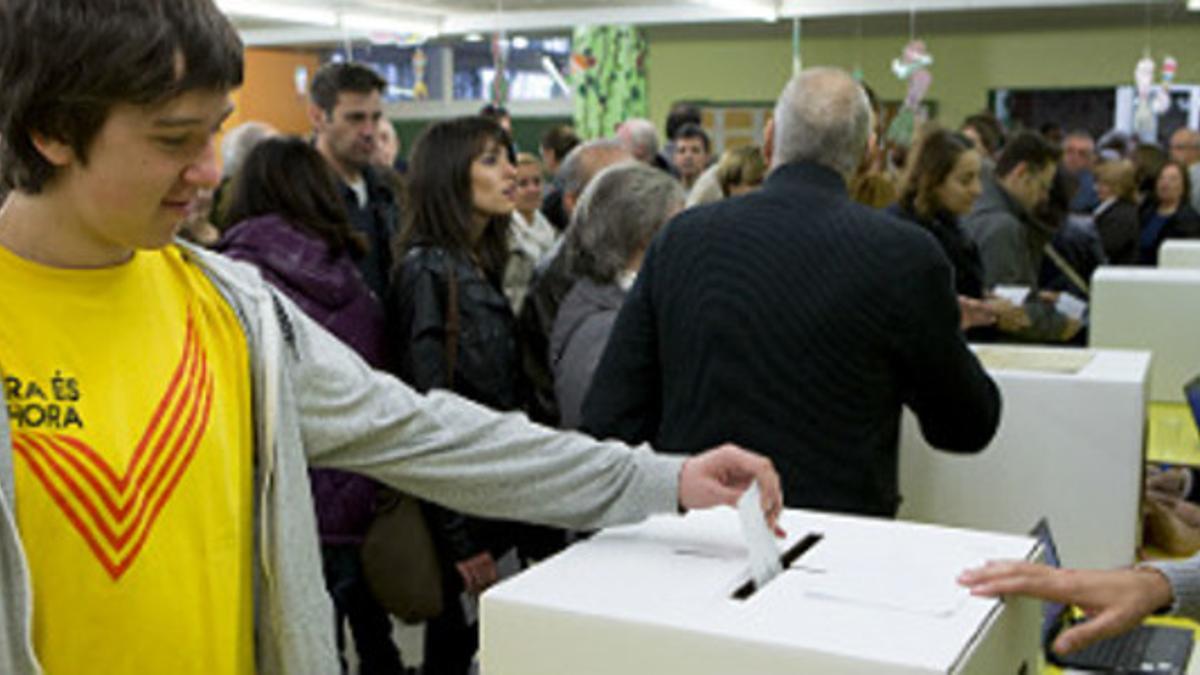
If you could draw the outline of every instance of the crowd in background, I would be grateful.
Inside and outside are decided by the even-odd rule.
[[[392,123],[382,115],[383,80],[362,65],[337,63],[318,71],[310,91],[314,134],[308,139],[283,136],[260,122],[239,126],[224,137],[222,184],[193,206],[180,234],[259,267],[265,277],[374,366],[392,371],[419,391],[446,388],[495,409],[526,412],[535,421],[565,428],[581,427],[585,399],[621,309],[655,237],[679,214],[758,191],[775,168],[769,143],[729,148],[717,157],[696,106],[677,104],[666,121],[666,144],[650,120],[628,119],[608,138],[582,142],[567,125],[546,130],[539,148],[516,148],[507,111],[490,105],[477,116],[432,123],[403,160]],[[907,148],[882,143],[883,119],[872,95],[875,125],[864,156],[847,158],[843,186],[853,200],[876,209],[894,228],[919,228],[932,236],[950,264],[961,329],[971,341],[1086,342],[1088,282],[1098,265],[1155,264],[1158,250],[1167,238],[1200,237],[1200,196],[1190,189],[1200,175],[1200,132],[1180,128],[1165,149],[1112,132],[1097,140],[1086,131],[1006,131],[990,114],[971,115],[956,130],[927,124]],[[380,488],[370,480],[334,471],[312,471],[326,575],[340,622],[348,621],[364,672],[403,672],[384,611],[365,588],[357,555]],[[563,547],[566,533],[471,517],[426,504],[442,566],[446,598],[478,594],[499,579],[497,561],[511,549],[526,563]],[[477,645],[477,624],[467,608],[449,601],[443,615],[426,624],[425,673],[467,673]]]

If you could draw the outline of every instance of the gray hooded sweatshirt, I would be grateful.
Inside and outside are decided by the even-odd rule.
[[[448,393],[419,394],[392,377],[372,370],[363,361],[261,280],[256,268],[184,245],[188,258],[207,274],[241,320],[251,355],[255,429],[254,598],[256,661],[260,675],[337,673],[339,669],[334,642],[332,606],[323,582],[315,519],[306,467],[310,465],[359,472],[405,492],[467,513],[575,528],[592,528],[639,520],[652,513],[677,510],[678,479],[684,458],[654,454],[648,446],[633,449],[618,443],[601,443],[580,434],[558,432],[531,424],[520,414],[499,414]],[[32,596],[30,577],[15,516],[15,488],[10,426],[5,405],[0,407],[0,674],[21,675],[41,673],[32,642]]]

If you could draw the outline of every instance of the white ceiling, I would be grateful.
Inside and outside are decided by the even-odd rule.
[[[384,34],[458,35],[506,30],[529,31],[567,29],[580,25],[613,24],[651,25],[749,21],[762,22],[782,19],[919,13],[955,13],[1064,8],[1086,13],[1103,6],[1177,6],[1181,11],[1186,0],[1146,0],[1142,3],[1120,0],[436,0],[216,0],[233,19],[249,46],[324,44]]]

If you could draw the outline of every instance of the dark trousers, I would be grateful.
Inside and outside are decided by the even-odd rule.
[[[442,576],[443,612],[438,616],[426,622],[422,675],[467,675],[479,645],[478,622],[468,626],[460,598],[464,590],[463,580],[448,552],[443,548],[438,552]],[[477,520],[477,533],[486,539],[494,558],[498,559],[511,548],[516,547],[522,561],[539,560],[554,554],[565,546],[564,531],[556,529],[511,522]]]
[[[453,561],[448,561],[446,556],[439,556],[442,580],[443,606],[442,613],[426,622],[424,638],[424,659],[421,675],[467,675],[479,645],[478,622],[467,625],[460,597],[464,590],[463,580]]]
[[[392,626],[389,616],[376,600],[367,585],[362,569],[359,545],[323,545],[321,550],[326,585],[335,605],[335,633],[343,674],[348,672],[345,656],[345,643],[344,626],[348,622],[359,659],[359,675],[401,675],[404,671],[400,655],[391,638]]]

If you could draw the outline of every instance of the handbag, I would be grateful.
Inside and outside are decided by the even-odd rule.
[[[368,587],[382,607],[405,623],[416,624],[441,614],[443,607],[441,573],[433,540],[419,503],[411,496],[395,491],[387,490],[382,492],[375,517],[366,534],[361,553],[363,571]]]
[[[416,624],[440,615],[444,606],[441,572],[435,545],[420,504],[414,497],[392,490],[383,490],[375,517],[366,534],[361,553],[363,572],[368,586],[381,606],[406,624]],[[447,388],[452,388],[456,365],[460,328],[456,272],[451,266],[448,282],[445,353],[447,369]]]

